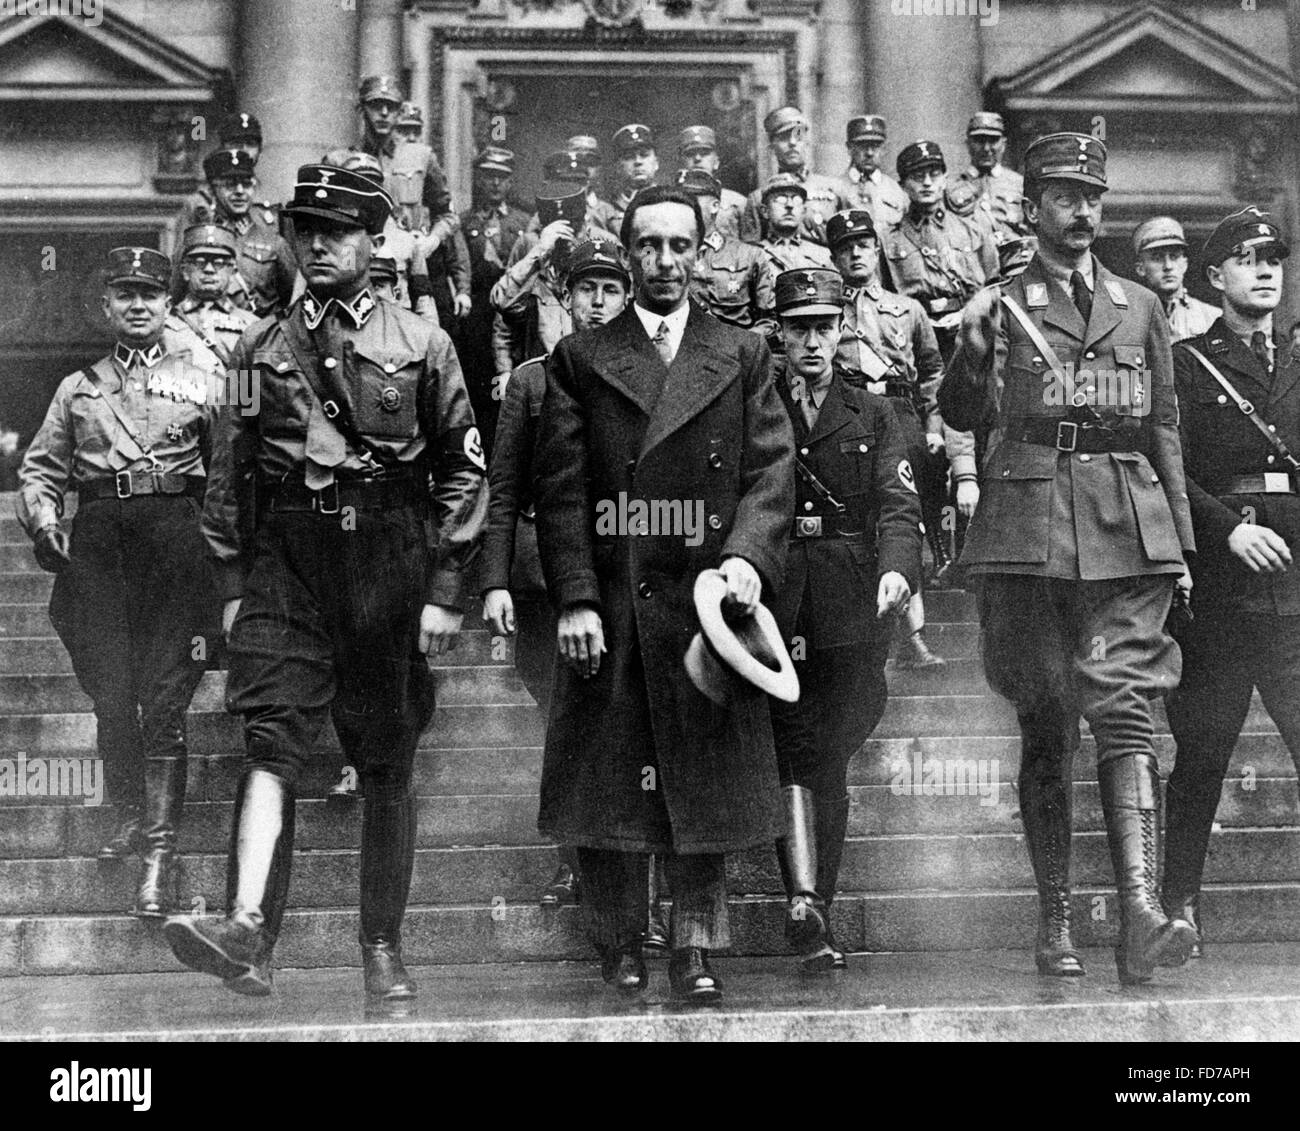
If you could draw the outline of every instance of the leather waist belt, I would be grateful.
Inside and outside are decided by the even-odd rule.
[[[87,480],[76,485],[81,500],[110,498],[125,499],[140,496],[167,495],[186,495],[202,499],[206,489],[206,478],[199,476],[187,476],[162,472],[145,471],[123,471],[110,478]]]
[[[872,381],[864,375],[854,375],[850,382],[874,394],[891,398],[905,400],[912,406],[913,388],[907,381],[882,380]]]
[[[791,539],[825,538],[840,539],[862,539],[864,531],[844,533],[829,525],[824,516],[797,516],[792,520]]]
[[[962,299],[954,297],[927,300],[924,305],[931,316],[942,315],[963,309],[964,303]]]
[[[1143,451],[1145,446],[1139,430],[1111,429],[1088,423],[1079,423],[1051,418],[1023,420],[1008,427],[1005,433],[1007,439],[1055,448],[1059,451],[1089,453]]]
[[[1221,482],[1211,493],[1217,495],[1250,494],[1298,494],[1293,474],[1285,472],[1267,472],[1260,474],[1232,477]]]
[[[300,481],[281,482],[270,488],[266,506],[267,510],[277,512],[317,512],[324,515],[338,514],[343,506],[352,506],[361,509],[382,509],[399,506],[409,506],[419,502],[414,476],[404,474],[396,477],[337,479],[328,487],[318,490],[309,489]]]

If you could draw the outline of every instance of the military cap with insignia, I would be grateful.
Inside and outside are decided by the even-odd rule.
[[[588,135],[574,135],[567,140],[564,148],[575,154],[589,166],[597,166],[601,164],[601,155],[599,143],[595,137]]]
[[[261,126],[256,117],[246,112],[231,114],[223,120],[218,132],[218,136],[223,147],[233,147],[235,143],[242,141],[251,141],[261,145],[263,138]]]
[[[1133,241],[1135,253],[1140,254],[1145,251],[1166,247],[1187,247],[1187,243],[1182,225],[1172,217],[1160,216],[1149,219],[1138,226],[1134,233]]]
[[[775,193],[795,193],[807,199],[807,190],[803,183],[794,175],[786,173],[777,173],[770,178],[763,187],[762,194],[762,199],[766,200],[767,197]]]
[[[851,209],[836,213],[826,222],[826,235],[827,245],[833,253],[841,243],[863,236],[875,236],[875,227],[869,212],[861,209]]]
[[[293,198],[282,210],[287,217],[314,216],[365,229],[372,234],[380,233],[392,212],[393,201],[383,187],[361,173],[324,164],[312,164],[299,167]]]
[[[379,100],[391,102],[399,106],[405,99],[401,85],[395,76],[381,74],[363,77],[359,87],[359,98],[362,103]]]
[[[234,257],[238,250],[238,239],[235,232],[224,225],[212,224],[196,224],[186,228],[182,237],[182,258],[194,252],[222,252]]]
[[[474,166],[479,169],[494,171],[511,174],[515,171],[515,155],[513,151],[502,147],[487,146],[479,153]]]
[[[612,273],[618,275],[627,287],[631,287],[631,277],[621,245],[609,238],[596,237],[579,242],[570,253],[567,266],[566,285],[571,289],[578,279],[584,275],[596,273]]]
[[[886,140],[886,125],[885,120],[881,115],[857,115],[849,119],[846,132],[846,144],[871,141],[882,142]]]
[[[764,119],[764,129],[769,139],[775,138],[781,134],[795,128],[808,128],[808,120],[798,108],[791,106],[785,106],[769,112]]]
[[[942,171],[946,171],[946,163],[941,149],[937,143],[927,140],[917,140],[904,148],[897,156],[896,167],[899,178],[903,179],[922,168],[937,167]]]
[[[572,183],[585,185],[588,181],[589,167],[575,152],[566,150],[548,154],[543,161],[543,179],[548,182]]]
[[[1289,257],[1289,247],[1279,228],[1271,221],[1270,214],[1250,205],[1227,216],[1216,227],[1206,242],[1201,255],[1202,269],[1222,264],[1226,259],[1252,253],[1258,256]]]
[[[378,284],[387,283],[396,285],[398,275],[396,262],[393,258],[384,256],[373,256],[370,261],[369,272],[371,282]]]
[[[703,169],[686,169],[679,171],[676,180],[676,186],[695,196],[707,195],[721,198],[723,190],[721,183],[715,176]]]
[[[418,126],[422,128],[424,124],[421,108],[415,103],[408,101],[402,101],[396,120],[396,125],[407,126]]]
[[[253,176],[256,168],[256,158],[247,150],[236,148],[220,148],[209,154],[204,160],[203,165],[205,177],[211,182],[225,177],[242,176]]]
[[[164,290],[170,286],[172,271],[170,258],[156,250],[143,247],[127,246],[112,249],[108,252],[106,266],[106,284],[132,282],[149,284]]]
[[[1106,179],[1106,146],[1098,139],[1085,133],[1060,132],[1038,137],[1029,146],[1024,155],[1024,180],[1028,183],[1054,179],[1072,180],[1105,191],[1108,187]]]
[[[559,183],[538,193],[535,199],[535,208],[540,224],[543,228],[558,220],[566,220],[576,232],[581,229],[585,221],[587,208],[587,198],[585,183],[581,186],[572,186]]]
[[[993,112],[980,111],[973,114],[969,121],[966,133],[968,137],[979,136],[991,136],[1000,137],[1005,136],[1005,126],[1001,115]]]
[[[678,134],[677,147],[679,154],[684,155],[690,152],[699,150],[710,151],[715,151],[717,147],[716,132],[711,128],[704,125],[693,125],[685,128]]]
[[[361,150],[352,150],[347,153],[339,167],[359,174],[382,185],[385,180],[384,169],[379,159],[373,155]]]
[[[655,142],[653,133],[649,127],[643,124],[636,123],[622,126],[613,136],[613,143],[616,150],[620,153],[625,153],[643,147],[655,149]]]
[[[791,317],[836,314],[842,313],[844,297],[843,281],[838,271],[824,268],[804,268],[780,273],[775,280],[775,312],[782,317]]]

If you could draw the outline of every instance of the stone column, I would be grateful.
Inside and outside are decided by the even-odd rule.
[[[359,71],[360,76],[384,73],[401,76],[403,67],[402,46],[402,0],[360,0],[359,7],[360,20]]]
[[[239,13],[238,43],[237,104],[260,117],[265,143],[259,163],[260,196],[275,202],[289,199],[297,166],[319,160],[329,147],[354,143],[360,129],[356,110],[358,13],[342,5],[323,4],[316,0],[242,0]]]
[[[922,6],[919,0],[899,4],[889,0],[875,0],[863,6],[865,47],[862,64],[865,72],[867,111],[885,116],[888,130],[883,167],[893,175],[896,153],[910,142],[923,138],[940,143],[952,173],[968,164],[963,131],[970,115],[981,107],[982,91],[981,30],[978,16],[905,14]]]
[[[812,158],[813,168],[824,174],[839,175],[849,166],[844,139],[848,119],[865,110],[865,80],[864,24],[868,18],[864,10],[869,6],[850,0],[824,0],[821,10],[820,33],[820,104],[813,119],[815,148]]]

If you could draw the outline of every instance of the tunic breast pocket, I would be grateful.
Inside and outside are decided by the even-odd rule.
[[[1062,416],[1068,406],[1069,392],[1050,369],[1045,359],[1031,343],[1012,343],[1008,349],[1001,404],[1005,413],[1014,416]]]
[[[240,253],[240,270],[260,276],[270,271],[276,257],[275,247],[271,244],[258,241],[250,241],[244,245]]]
[[[925,277],[925,269],[920,254],[909,244],[900,241],[886,248],[886,256],[890,271],[897,285],[923,281]]]
[[[253,355],[251,380],[255,382],[258,399],[259,430],[269,436],[301,436],[305,430],[308,413],[306,379],[299,370],[291,353],[281,350],[256,350]]]
[[[358,347],[355,351],[355,380],[354,405],[357,425],[364,435],[386,439],[412,439],[418,428],[417,393],[424,357],[407,351],[362,350]]]
[[[715,267],[709,273],[706,284],[708,300],[711,307],[726,311],[743,310],[748,302],[745,274],[742,270]]]
[[[847,496],[869,492],[874,484],[877,453],[877,444],[874,432],[867,432],[857,435],[839,439],[837,443],[838,455],[833,483],[828,485],[833,493],[842,493]]]

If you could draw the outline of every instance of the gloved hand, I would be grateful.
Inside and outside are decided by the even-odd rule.
[[[43,571],[54,573],[58,573],[71,563],[68,536],[55,524],[49,524],[37,531],[34,540],[34,551],[37,562]]]

